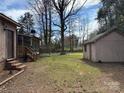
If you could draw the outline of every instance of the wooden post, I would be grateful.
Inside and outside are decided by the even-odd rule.
[[[24,42],[24,38],[22,34],[22,49],[21,47],[22,51],[23,51],[24,51]],[[24,52],[23,53],[24,56]]]

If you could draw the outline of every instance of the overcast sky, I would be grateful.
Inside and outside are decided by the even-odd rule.
[[[0,12],[5,14],[13,19],[17,21],[18,18],[26,12],[28,11],[28,5],[27,0],[0,0]],[[89,18],[90,22],[89,20],[90,31],[92,31],[96,29],[98,25],[96,20],[95,19],[97,15],[97,12],[100,6],[99,2],[101,1],[98,0],[88,0],[84,7],[79,15],[80,16],[87,14],[88,14]],[[79,0],[77,1],[81,3],[78,4],[80,4],[84,2],[84,0]]]

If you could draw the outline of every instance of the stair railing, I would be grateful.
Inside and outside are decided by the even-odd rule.
[[[37,60],[37,54],[33,49],[28,47],[24,47],[26,55],[32,58],[33,61]]]

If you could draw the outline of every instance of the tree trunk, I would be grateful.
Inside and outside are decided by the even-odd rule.
[[[48,46],[48,20],[47,9],[47,5],[45,5],[45,45]]]
[[[42,20],[42,24],[43,30],[43,34],[44,38],[43,36],[44,41],[44,45],[45,43],[46,39],[45,41],[46,35],[45,31],[45,27],[44,23],[45,25],[44,18],[43,12],[41,16]]]
[[[70,52],[73,52],[71,51],[72,47],[72,43],[71,40],[72,42],[71,37],[71,31],[69,31],[69,36],[70,48]]]
[[[65,22],[63,16],[63,12],[60,16],[61,24],[61,55],[64,55],[65,54],[64,47],[64,32],[65,28],[64,30]]]
[[[64,55],[65,54],[64,47],[64,27],[62,25],[61,30],[61,55]]]
[[[49,56],[51,53],[51,40],[52,34],[51,36],[52,32],[52,24],[51,11],[51,7],[49,10]]]
[[[72,34],[72,48],[71,52],[75,51],[74,50],[74,36]]]

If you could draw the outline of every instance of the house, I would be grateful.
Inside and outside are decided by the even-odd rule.
[[[17,37],[17,57],[20,58],[26,59],[24,58],[28,56],[28,58],[30,58],[33,62],[35,58],[32,57],[37,57],[38,53],[39,55],[40,53],[41,39],[33,35],[25,34],[19,34],[18,32]]]
[[[22,64],[17,62],[16,57],[17,59],[17,53],[16,49],[17,45],[16,36],[17,36],[16,34],[17,26],[19,26],[19,24],[15,21],[5,15],[1,13],[0,14],[0,72],[3,71],[4,68],[14,70],[18,70],[16,69],[20,70],[26,66]]]
[[[90,40],[89,40],[84,43],[84,48],[83,46],[84,52],[84,58],[94,62],[124,62],[124,32],[122,32],[118,31],[116,27],[115,27],[110,30],[98,35]]]

